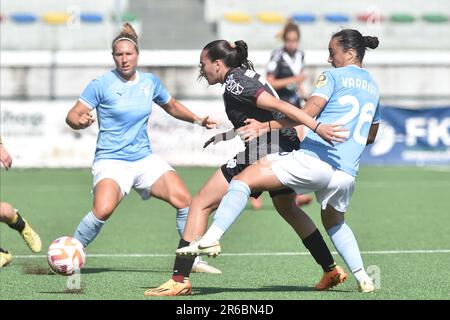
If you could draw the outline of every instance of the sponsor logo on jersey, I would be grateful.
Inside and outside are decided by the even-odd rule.
[[[236,159],[232,159],[227,162],[227,166],[225,167],[230,168],[235,168],[237,165],[237,161]]]
[[[235,81],[233,75],[230,75],[227,79],[225,85],[226,90],[230,92],[235,95],[239,95],[243,92],[244,88],[242,85]]]

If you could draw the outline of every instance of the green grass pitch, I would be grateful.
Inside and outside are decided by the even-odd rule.
[[[256,211],[248,207],[222,240],[223,255],[207,261],[224,271],[222,275],[192,274],[193,296],[178,298],[187,300],[246,299],[266,300],[357,299],[450,299],[450,287],[448,281],[450,277],[450,168],[392,167],[362,167],[346,220],[356,234],[366,267],[379,279],[380,289],[372,294],[362,294],[356,291],[356,283],[351,276],[345,283],[327,292],[317,292],[313,290],[314,283],[321,278],[322,272],[291,229],[275,212],[267,195],[263,196],[264,208]],[[0,246],[11,251],[14,257],[12,264],[0,270],[0,300],[16,299],[147,299],[142,295],[146,288],[159,285],[170,278],[178,236],[175,227],[175,211],[167,204],[155,199],[143,202],[134,191],[124,200],[95,241],[89,246],[86,265],[81,274],[82,291],[75,294],[66,292],[68,278],[49,274],[45,254],[49,243],[60,236],[71,235],[81,219],[90,209],[92,202],[90,169],[65,170],[59,169],[21,170],[1,171],[1,199],[13,204],[40,234],[43,241],[43,251],[38,254],[31,254],[17,232],[0,223]],[[193,194],[215,169],[209,168],[178,168],[178,172]],[[304,207],[319,227],[331,250],[335,251],[320,222],[319,207],[316,203]],[[343,266],[343,260],[334,253],[335,260]]]

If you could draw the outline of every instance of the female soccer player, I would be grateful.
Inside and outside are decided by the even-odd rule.
[[[305,55],[303,51],[299,49],[300,37],[300,29],[296,23],[289,21],[284,27],[282,34],[283,43],[283,47],[276,49],[272,52],[270,60],[266,68],[267,80],[276,91],[280,99],[301,108],[303,100],[306,100],[306,94],[303,86],[303,82],[305,78],[304,69],[304,59]],[[312,197],[308,195],[297,195],[296,202],[299,206],[312,202]],[[297,126],[296,130],[301,141],[304,137],[304,126]]]
[[[0,202],[0,222],[4,222],[11,228],[19,232],[22,237],[32,252],[40,252],[42,245],[39,235],[35,232],[27,221],[21,217],[21,216],[13,206],[6,202]],[[0,136],[0,164],[7,170],[12,166],[12,159],[8,151],[4,146]],[[13,257],[10,252],[4,249],[0,248],[0,268],[5,266],[12,262]]]
[[[138,192],[144,201],[152,196],[167,202],[176,209],[177,228],[181,238],[186,220],[191,197],[186,187],[174,170],[163,160],[153,153],[147,132],[147,123],[152,110],[152,102],[158,104],[168,113],[177,119],[201,125],[209,129],[215,126],[216,122],[207,117],[201,118],[194,114],[178,101],[172,98],[156,76],[150,73],[136,71],[139,55],[137,35],[131,25],[125,23],[121,33],[112,41],[112,54],[116,68],[90,82],[74,106],[68,113],[66,123],[75,130],[87,128],[94,123],[93,110],[97,113],[99,131],[94,162],[92,167],[94,191],[93,209],[82,219],[73,236],[86,246],[94,240],[107,219],[111,216],[115,209],[132,188]],[[210,266],[206,272],[221,273],[217,269],[212,271]]]
[[[217,40],[205,45],[200,57],[200,76],[206,78],[209,85],[224,84],[225,88],[223,96],[227,115],[237,132],[251,119],[270,122],[287,116],[313,129],[317,128],[317,133],[328,142],[332,140],[341,140],[337,135],[340,129],[333,126],[323,125],[317,127],[316,121],[297,108],[277,98],[274,90],[254,69],[248,58],[247,46],[244,41],[229,42],[224,40]],[[228,162],[213,174],[192,201],[184,234],[178,248],[186,247],[199,236],[203,235],[207,227],[209,214],[217,208],[229,185],[230,181],[252,163],[268,154],[296,150],[300,144],[295,129],[282,129],[272,133],[267,131],[260,137],[246,144],[246,149]],[[316,289],[325,289],[344,281],[347,276],[340,267],[336,265],[319,231],[309,217],[295,205],[295,192],[289,188],[281,188],[270,192],[273,204],[279,213],[295,230],[318,264],[322,266],[324,273],[322,280],[316,285]],[[144,295],[153,296],[170,296],[191,294],[191,287],[188,278],[194,257],[176,257],[172,279],[159,287],[147,290]],[[231,132],[225,139],[233,137]],[[223,135],[216,135],[217,140]],[[257,192],[253,196],[257,196],[261,193]]]
[[[300,108],[302,101],[306,96],[305,91],[302,84],[305,78],[304,71],[304,52],[299,50],[300,34],[300,30],[297,24],[293,22],[288,22],[283,29],[282,36],[284,44],[283,47],[277,49],[272,52],[270,60],[266,67],[267,75],[267,80],[276,91],[280,99]]]
[[[358,30],[346,29],[333,35],[329,43],[329,61],[335,69],[323,73],[318,79],[314,93],[306,104],[305,109],[311,116],[317,116],[318,128],[322,126],[322,122],[343,124],[348,130],[349,137],[346,141],[332,146],[324,142],[317,133],[317,129],[309,132],[301,145],[300,149],[271,162],[269,157],[252,165],[236,176],[230,184],[226,195],[221,202],[212,225],[203,237],[189,246],[178,250],[178,254],[218,254],[220,250],[219,239],[237,218],[244,207],[250,193],[289,187],[298,193],[315,192],[317,200],[321,205],[321,215],[323,224],[334,245],[355,277],[361,292],[371,292],[375,289],[372,281],[365,271],[355,236],[344,220],[344,214],[348,207],[353,191],[361,154],[365,146],[373,142],[376,136],[380,119],[379,92],[377,85],[367,70],[361,68],[366,48],[374,49],[380,44],[377,37],[363,36]],[[289,121],[284,119],[275,124],[271,121],[272,128],[285,126]],[[270,161],[269,168],[264,162]],[[263,168],[264,175],[259,174]]]

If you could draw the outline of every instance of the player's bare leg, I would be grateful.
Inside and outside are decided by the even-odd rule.
[[[190,242],[194,241],[197,237],[201,236],[205,233],[207,228],[209,215],[216,209],[222,198],[226,193],[229,184],[223,175],[222,171],[219,169],[211,176],[192,201],[183,237],[186,241]]]
[[[252,208],[256,210],[261,209],[263,205],[262,204],[262,200],[261,195],[260,197],[254,198],[255,197],[250,197],[250,201]]]
[[[194,203],[194,208],[190,194],[182,180],[179,177],[174,171],[168,171],[161,176],[151,187],[151,195],[167,202],[177,209],[177,226],[180,236],[184,234],[187,224],[186,215],[188,220],[193,211],[195,216],[198,211],[201,214],[206,214],[205,230],[208,221],[208,217],[212,210],[203,210],[203,203],[196,201]],[[221,274],[220,270],[210,265],[199,257],[195,259],[195,260],[192,266],[192,272],[216,274]],[[184,216],[179,215],[184,213]]]
[[[82,243],[84,247],[87,247],[96,237],[100,232],[103,226],[117,207],[124,196],[118,183],[114,180],[110,178],[104,178],[96,183],[94,190],[93,206],[91,211],[82,219],[74,233],[73,237]]]
[[[192,199],[190,194],[187,188],[181,178],[177,175],[175,171],[167,171],[151,186],[150,195],[167,202],[175,208],[178,209],[189,207]]]
[[[307,205],[311,203],[313,199],[312,196],[309,195],[297,194],[295,198],[295,202],[297,206],[301,207],[302,206]]]
[[[21,216],[14,207],[10,204],[5,202],[0,202],[0,221],[5,223],[11,228],[19,232],[25,242],[32,252],[40,252],[42,247],[42,243],[40,238],[38,234],[34,231],[30,224],[24,219]]]
[[[191,202],[189,213],[185,228],[183,237],[180,241],[179,248],[183,248],[191,243],[199,236],[203,235],[206,230],[209,216],[217,207],[221,199],[225,193],[228,187],[228,183],[223,175],[222,171],[219,169],[212,175]],[[149,296],[173,296],[191,294],[191,286],[188,278],[192,269],[195,257],[194,256],[182,257],[177,256],[175,260],[173,274],[172,278],[160,286],[155,288],[151,288],[145,291],[144,295]]]

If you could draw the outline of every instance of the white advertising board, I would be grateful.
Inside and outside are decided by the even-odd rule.
[[[1,101],[1,115],[0,130],[3,141],[13,160],[13,167],[90,167],[94,157],[98,129],[96,123],[87,129],[74,131],[65,122],[67,113],[76,101],[35,101],[31,102],[13,101]],[[169,163],[175,166],[218,166],[224,163],[244,147],[238,138],[203,148],[204,142],[216,133],[228,131],[231,127],[225,113],[222,100],[204,101],[180,101],[200,117],[208,115],[220,123],[219,129],[207,130],[199,126],[178,120],[169,115],[157,105],[153,105],[153,111],[149,123],[149,134],[153,150]]]

